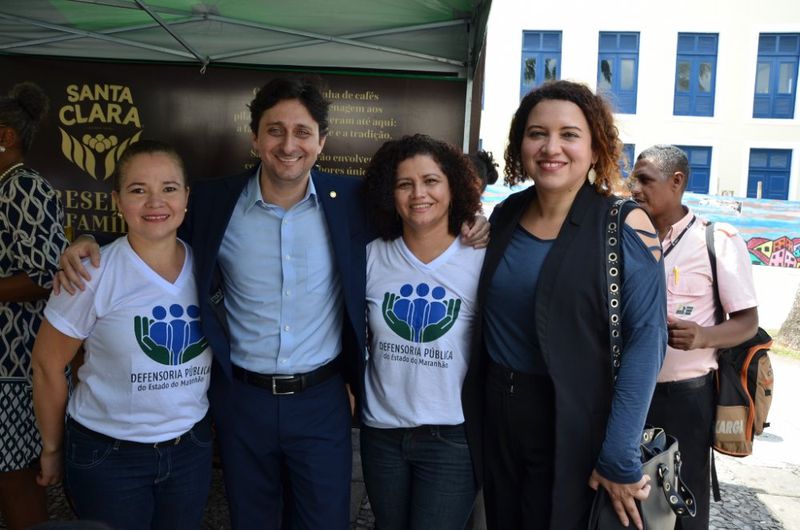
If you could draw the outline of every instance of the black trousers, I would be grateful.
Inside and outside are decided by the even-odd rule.
[[[681,381],[657,384],[647,419],[648,424],[664,428],[667,433],[677,438],[683,462],[681,474],[685,483],[694,494],[696,499],[697,512],[694,518],[679,518],[675,526],[676,530],[707,530],[709,526],[710,494],[710,453],[713,440],[713,426],[715,407],[715,398],[713,372],[708,375]]]
[[[536,530],[549,528],[552,500],[554,445],[554,389],[549,377],[516,373],[495,364],[490,364],[485,393],[484,482],[487,528],[491,530]]]

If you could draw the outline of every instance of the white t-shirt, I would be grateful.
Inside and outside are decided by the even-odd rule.
[[[68,414],[81,424],[95,431],[118,439],[149,443],[170,439],[183,434],[204,417],[208,408],[207,391],[210,379],[211,351],[201,331],[191,249],[184,244],[187,255],[176,283],[170,283],[153,271],[132,249],[125,236],[101,249],[101,264],[98,270],[87,265],[93,278],[86,284],[86,289],[73,296],[66,293],[51,296],[44,313],[49,322],[59,331],[73,338],[84,339],[85,361],[78,371],[79,383],[68,404]]]
[[[370,348],[365,378],[364,422],[369,426],[377,428],[412,427],[422,425],[456,425],[464,421],[461,403],[461,390],[469,363],[471,334],[476,317],[476,303],[478,280],[485,252],[463,245],[457,237],[447,250],[430,263],[426,264],[417,259],[400,237],[392,241],[375,240],[367,246],[367,302]]]

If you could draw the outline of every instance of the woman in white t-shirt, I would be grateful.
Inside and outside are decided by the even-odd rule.
[[[117,529],[195,529],[200,526],[211,479],[212,442],[206,393],[209,385],[211,354],[199,325],[199,312],[190,247],[177,238],[177,230],[183,221],[189,193],[181,159],[171,147],[156,141],[140,141],[129,146],[116,165],[112,195],[128,227],[128,234],[101,249],[101,264],[83,289],[73,296],[65,292],[50,297],[33,351],[33,398],[43,443],[39,484],[52,485],[64,478],[66,490],[79,518],[103,521]],[[69,400],[63,370],[83,344],[86,359],[78,372],[79,382]]]
[[[475,322],[477,283],[485,251],[464,245],[457,236],[464,221],[471,221],[480,209],[480,184],[469,159],[455,147],[421,134],[385,143],[373,157],[366,173],[367,203],[370,217],[380,237],[367,246],[367,298],[369,337],[369,355],[365,378],[365,401],[362,411],[361,449],[365,483],[378,528],[383,530],[435,528],[439,530],[464,528],[477,493],[472,461],[466,438],[460,393],[469,363],[471,334]]]

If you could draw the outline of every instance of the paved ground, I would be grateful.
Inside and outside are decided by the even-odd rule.
[[[717,455],[717,464],[723,499],[721,503],[712,503],[710,530],[750,530],[771,529],[800,530],[800,416],[796,410],[800,404],[800,361],[772,356],[775,375],[775,396],[770,414],[771,427],[757,439],[753,455],[743,459],[738,459]],[[370,530],[374,528],[374,522],[365,493],[360,467],[360,460],[357,451],[354,456],[354,473],[352,489],[351,521],[355,530]],[[230,528],[221,475],[218,469],[214,477],[214,484],[207,508],[203,530],[225,530]],[[56,519],[73,519],[59,487],[50,490],[51,516]],[[0,529],[5,527],[0,519]],[[354,432],[354,443],[358,442]]]
[[[755,442],[753,455],[742,459],[718,457],[717,462],[720,480],[725,482],[723,490],[730,490],[731,495],[723,495],[723,503],[712,505],[712,528],[729,529],[749,528],[758,529],[762,528],[796,530],[800,529],[800,416],[797,412],[800,401],[800,361],[773,355],[772,360],[775,377],[774,397],[769,419],[772,425]]]

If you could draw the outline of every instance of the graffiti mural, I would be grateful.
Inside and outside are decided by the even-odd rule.
[[[758,265],[789,268],[800,268],[800,202],[707,195],[686,192],[684,196],[684,203],[700,216],[712,221],[728,223],[737,229],[746,243],[750,253],[751,263]],[[514,191],[518,191],[525,186],[516,187],[512,190],[500,184],[488,186],[483,196],[483,207],[485,215],[489,215],[493,207]]]
[[[700,215],[713,221],[729,223],[738,230],[747,244],[752,264],[757,265],[790,268],[800,268],[800,202],[762,199],[721,197],[687,193],[683,201]],[[738,204],[739,211],[731,205]]]
[[[757,237],[752,238],[747,241],[747,245],[750,252],[753,263],[772,266],[794,268],[800,268],[800,238],[791,239],[784,236],[773,240]]]

